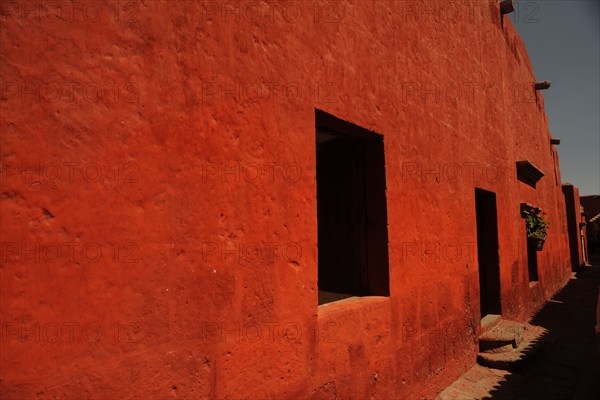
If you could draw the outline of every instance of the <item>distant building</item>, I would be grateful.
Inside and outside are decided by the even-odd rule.
[[[590,195],[588,196],[582,196],[580,200],[587,219],[587,236],[590,248],[596,249],[600,248],[600,195]]]
[[[586,219],[583,208],[580,204],[580,198],[578,188],[568,183],[562,185],[565,198],[567,221],[567,225],[569,240],[569,246],[571,258],[571,263],[572,271],[578,271],[581,266],[587,264],[588,260],[588,251],[587,238]]]

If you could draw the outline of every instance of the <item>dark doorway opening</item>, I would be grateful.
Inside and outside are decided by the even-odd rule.
[[[384,148],[382,136],[318,110],[316,110],[316,157],[318,240],[318,275],[319,305],[348,297],[374,295],[389,296],[387,214]]]
[[[480,293],[481,317],[488,315],[501,315],[500,290],[500,278],[498,244],[498,235],[497,216],[496,197],[495,193],[476,188],[475,191],[476,211],[477,229],[477,242],[479,271]]]
[[[536,247],[531,245],[528,243],[527,249],[527,253],[528,271],[529,282],[536,282],[539,280],[538,271],[538,267],[537,252]]]
[[[571,268],[573,272],[577,272],[581,266],[580,262],[579,249],[580,244],[578,224],[578,220],[580,217],[578,210],[575,205],[575,200],[578,195],[575,190],[574,186],[570,184],[565,184],[561,186],[565,199],[567,226],[567,230],[569,242],[569,247],[571,263]]]

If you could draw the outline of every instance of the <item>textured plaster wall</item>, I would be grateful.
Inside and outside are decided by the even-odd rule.
[[[581,230],[579,224],[583,221],[579,191],[579,189],[571,184],[564,184],[562,188],[566,204],[567,226],[569,240],[571,263],[572,270],[577,271],[584,263],[583,252],[581,238]]]
[[[556,152],[551,146],[542,95],[533,91],[534,75],[524,46],[507,16],[501,21],[497,3],[445,2],[266,2],[230,3],[171,1],[48,3],[3,0],[2,4],[1,55],[1,298],[2,314],[1,390],[5,398],[325,398],[431,398],[475,362],[480,324],[474,188],[479,187],[497,194],[502,305],[504,317],[524,321],[570,277],[565,211]],[[317,307],[317,213],[315,173],[315,107],[385,136],[391,297],[363,298]],[[518,210],[523,201],[543,208],[554,226],[539,259],[540,283],[529,288],[524,223]],[[516,180],[515,161],[528,159],[546,173],[534,189]]]

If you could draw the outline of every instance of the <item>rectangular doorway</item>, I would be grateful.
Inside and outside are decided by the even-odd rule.
[[[479,268],[480,298],[481,319],[488,315],[501,315],[500,290],[500,277],[498,245],[498,231],[496,197],[495,193],[476,188],[475,190],[477,237],[478,260]]]
[[[382,136],[318,110],[316,114],[316,166],[318,245],[318,277],[319,305],[349,297],[374,295],[389,296],[388,247],[386,191],[384,148]]]
[[[529,282],[531,283],[539,281],[538,271],[538,267],[537,252],[536,247],[528,245],[527,248],[527,252],[528,272]]]

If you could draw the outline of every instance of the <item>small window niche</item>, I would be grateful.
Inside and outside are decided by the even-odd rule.
[[[535,189],[537,182],[545,175],[541,170],[528,160],[524,160],[522,161],[517,161],[516,163],[517,179]]]
[[[318,231],[318,277],[319,305],[355,296],[389,296],[388,244],[385,165],[383,136],[342,120],[320,110],[315,110],[316,144],[317,215]]]

